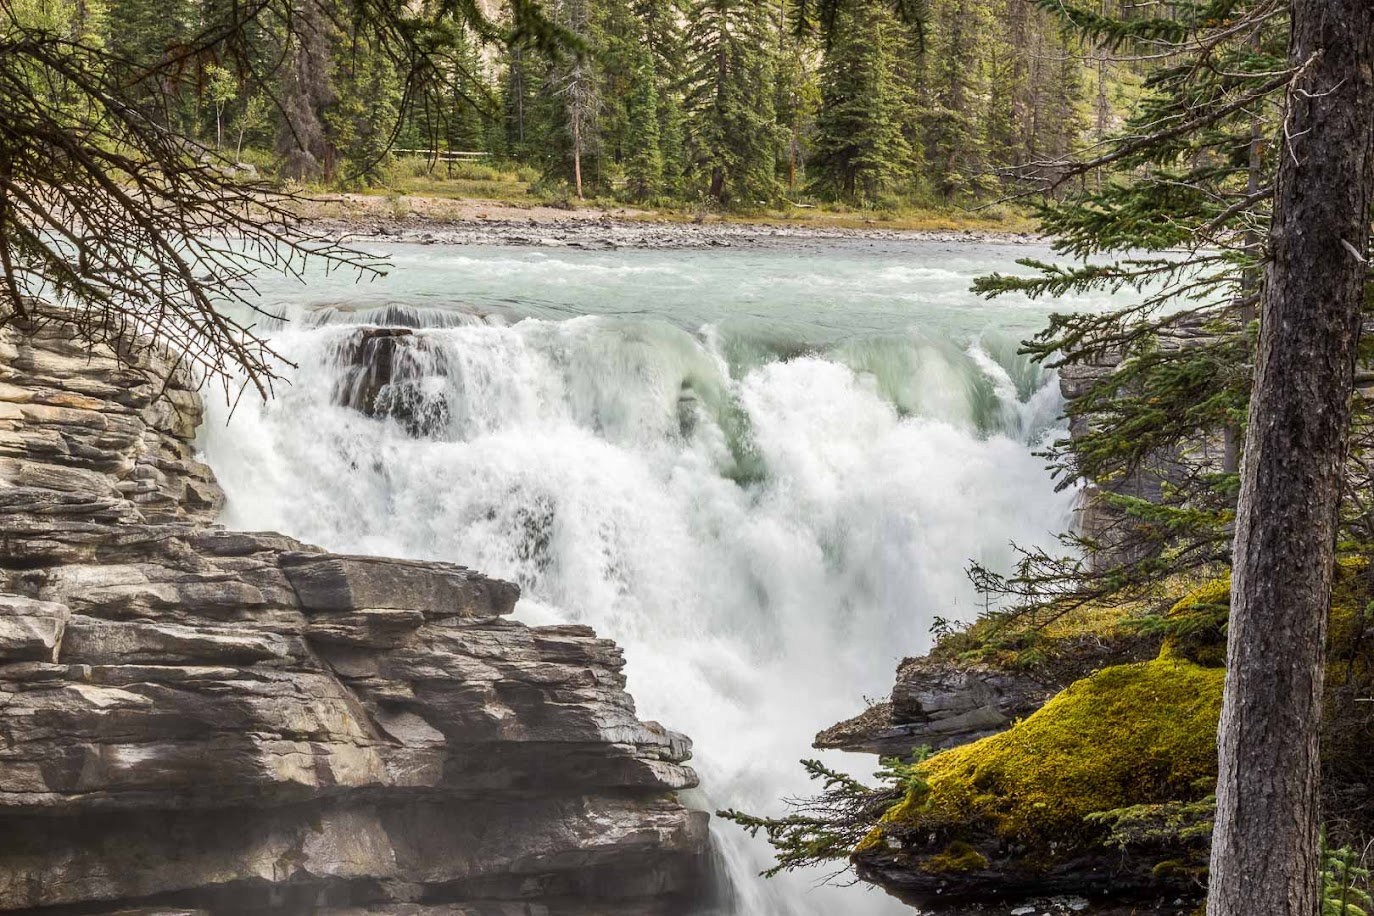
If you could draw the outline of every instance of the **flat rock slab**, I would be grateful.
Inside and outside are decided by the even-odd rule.
[[[306,612],[327,613],[350,612],[365,609],[397,609],[418,611],[428,616],[496,617],[512,613],[520,591],[514,584],[488,578],[459,566],[376,558],[297,553],[285,553],[279,561]]]
[[[62,638],[71,613],[66,605],[53,602],[40,601],[13,595],[0,595],[0,662],[25,661],[56,661],[57,650]]]

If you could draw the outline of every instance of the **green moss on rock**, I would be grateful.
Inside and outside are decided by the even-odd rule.
[[[1225,623],[1229,614],[1231,584],[1229,575],[1205,583],[1194,589],[1173,605],[1156,627],[1165,636],[1160,653],[1164,656],[1189,660],[1208,667],[1221,667],[1225,665],[1226,649]]]
[[[882,817],[879,831],[866,837],[856,856],[886,856],[914,871],[952,879],[960,873],[965,847],[985,862],[968,870],[999,869],[1042,875],[1081,856],[1125,852],[1119,836],[1138,832],[1143,862],[1156,852],[1172,852],[1163,871],[1181,880],[1206,864],[1193,853],[1205,844],[1216,777],[1216,734],[1224,682],[1225,634],[1231,595],[1229,574],[1201,582],[1176,580],[1161,588],[1151,607],[1088,608],[1052,625],[1032,647],[1050,646],[1079,662],[1071,648],[1082,633],[1096,633],[1100,641],[1127,646],[1125,633],[1138,640],[1130,651],[1159,652],[1151,661],[1087,661],[1109,666],[1075,681],[1040,710],[1001,734],[940,753],[920,766],[926,779],[912,781],[905,797]],[[1367,753],[1374,734],[1367,699],[1374,685],[1374,579],[1368,558],[1346,555],[1337,561],[1333,584],[1323,755],[1328,807],[1344,816],[1329,819],[1328,828],[1345,839],[1366,832],[1374,811],[1365,796],[1341,788],[1367,786],[1374,777],[1374,758]],[[1002,641],[984,640],[983,651],[1009,638],[989,621],[960,636],[966,640],[994,633]]]
[[[1207,792],[1216,775],[1215,738],[1222,696],[1223,671],[1164,656],[1153,661],[1108,668],[1070,686],[1038,712],[999,735],[936,755],[924,764],[928,788],[910,794],[883,817],[885,833],[897,839],[949,832],[966,835],[975,828],[1021,847],[1067,851],[1079,841],[1093,840],[1102,829],[1085,821],[1088,814],[1140,804],[1192,799]]]
[[[859,854],[886,848],[886,839],[883,831],[881,827],[875,827],[870,830],[853,850],[854,854]]]
[[[943,851],[927,860],[925,866],[927,871],[939,873],[959,873],[977,871],[987,868],[988,860],[971,845],[962,841],[953,841]]]

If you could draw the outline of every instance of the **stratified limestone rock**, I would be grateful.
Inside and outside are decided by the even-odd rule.
[[[1226,465],[1226,443],[1222,430],[1215,430],[1176,447],[1154,451],[1129,472],[1109,481],[1086,481],[1079,495],[1074,530],[1096,546],[1087,558],[1092,566],[1102,569],[1147,558],[1159,545],[1141,544],[1131,518],[1111,502],[1111,496],[1124,496],[1159,504],[1166,490],[1199,474],[1223,472]],[[1089,418],[1073,415],[1072,403],[1088,394],[1099,381],[1112,375],[1122,366],[1122,353],[1108,351],[1091,363],[1069,363],[1058,368],[1060,387],[1070,419],[1069,427],[1071,438],[1081,438],[1092,429]],[[1182,351],[1216,342],[1215,333],[1197,316],[1162,329],[1155,343],[1163,351]]]
[[[360,608],[400,608],[416,610],[436,616],[498,616],[512,611],[519,594],[514,585],[473,574],[463,568],[448,565],[304,553],[282,555],[280,562],[303,608],[308,612],[337,612]]]
[[[210,524],[223,498],[188,443],[201,416],[198,397],[156,362],[121,367],[107,347],[71,342],[51,326],[36,331],[0,330],[0,910],[77,906],[80,911],[505,914],[666,914],[686,911],[700,891],[706,841],[705,815],[683,809],[673,792],[696,785],[688,739],[636,718],[619,649],[582,626],[530,628],[506,619],[519,595],[516,587],[456,566],[330,555],[276,534],[227,532]]]
[[[904,660],[898,670],[890,702],[879,704],[816,735],[815,747],[907,757],[917,748],[948,749],[1006,730],[1013,722],[1041,708],[1059,689],[1032,676],[1012,673],[990,666],[969,664],[922,657]]]

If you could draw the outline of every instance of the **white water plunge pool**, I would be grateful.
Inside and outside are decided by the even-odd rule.
[[[450,561],[520,583],[519,620],[586,623],[626,649],[628,685],[641,715],[691,736],[702,787],[686,799],[695,806],[782,814],[781,799],[813,792],[797,760],[813,756],[866,777],[877,766],[874,757],[813,752],[812,735],[889,693],[897,661],[928,649],[931,618],[973,619],[982,605],[963,572],[970,559],[1003,570],[1014,560],[1010,544],[1047,544],[1070,523],[1072,492],[1058,493],[1035,450],[1062,433],[1056,381],[1015,352],[1052,312],[1106,308],[1110,297],[1032,302],[1020,296],[986,301],[968,291],[973,277],[1049,252],[1029,245],[792,241],[764,247],[702,251],[595,251],[405,245],[376,246],[393,264],[389,278],[357,286],[349,275],[264,282],[261,305],[288,318],[273,342],[298,367],[267,405],[245,396],[234,415],[212,395],[201,444],[229,499],[222,522],[234,528],[280,531],[333,551]],[[361,324],[387,323],[389,306],[415,309],[429,364],[415,366],[414,397],[442,407],[429,438],[415,438],[394,420],[372,419],[334,402],[347,370],[339,346]],[[910,913],[875,889],[823,886],[824,871],[763,880],[770,850],[731,824],[713,821],[713,832],[735,885],[730,916]]]

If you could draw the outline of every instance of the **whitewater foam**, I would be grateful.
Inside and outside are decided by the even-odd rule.
[[[860,710],[864,697],[884,695],[900,657],[925,650],[932,616],[970,620],[982,605],[963,572],[969,560],[1005,569],[1013,560],[1010,544],[1042,544],[1069,523],[1072,493],[1058,493],[1034,450],[1058,421],[1057,385],[993,334],[962,341],[917,327],[834,343],[704,323],[691,328],[652,317],[604,317],[420,326],[427,347],[442,355],[442,376],[420,380],[448,401],[448,426],[429,438],[414,438],[396,421],[368,418],[335,403],[348,310],[339,310],[321,327],[293,324],[274,341],[299,368],[277,401],[241,405],[230,426],[216,406],[202,445],[228,496],[227,525],[281,530],[332,550],[456,561],[520,583],[525,595],[516,614],[531,623],[582,622],[626,647],[628,683],[642,714],[692,736],[702,784],[694,803],[770,814],[811,789],[799,765],[815,732]],[[767,847],[727,823],[712,827],[734,882],[733,916],[909,912],[863,887],[817,887],[823,873],[758,879],[770,860]],[[874,768],[871,758],[831,755],[827,761],[864,775]]]

